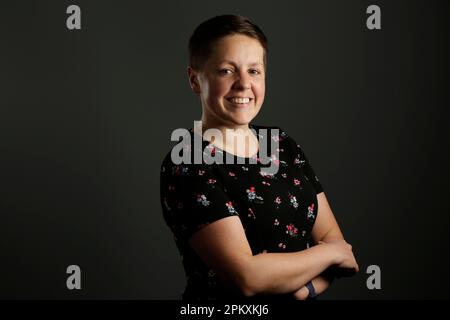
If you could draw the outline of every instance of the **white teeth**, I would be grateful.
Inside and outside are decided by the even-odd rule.
[[[248,103],[250,100],[250,98],[230,98],[229,101],[233,103],[242,104]]]

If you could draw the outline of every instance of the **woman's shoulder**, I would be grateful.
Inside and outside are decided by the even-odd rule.
[[[209,143],[194,133],[193,129],[184,129],[175,139],[179,140],[172,140],[172,144],[169,148],[169,150],[164,156],[161,165],[161,172],[184,170],[186,173],[197,169],[209,169],[209,167],[204,161],[204,151],[209,149]]]

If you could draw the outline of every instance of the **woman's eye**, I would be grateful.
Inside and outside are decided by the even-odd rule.
[[[232,70],[228,69],[222,69],[218,72],[220,72],[220,74],[225,74],[223,75],[227,74],[231,74],[232,72]]]

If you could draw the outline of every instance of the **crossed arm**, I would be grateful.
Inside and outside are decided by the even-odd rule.
[[[343,240],[344,238],[342,233],[333,214],[324,192],[317,195],[318,205],[318,212],[316,220],[312,230],[312,238],[315,244],[321,244],[336,240]],[[317,294],[321,294],[330,286],[332,279],[324,274],[321,274],[311,280]],[[295,299],[304,300],[309,296],[309,290],[304,286],[294,292]]]
[[[349,266],[356,265],[356,261],[351,261],[348,254],[336,254],[336,249],[341,252],[345,252],[343,245],[333,245],[333,241],[342,240],[343,236],[335,219],[324,193],[317,194],[318,204],[318,214],[312,232],[313,242],[320,244],[299,252],[279,253],[264,253],[253,255],[240,220],[237,216],[228,217],[214,222],[195,233],[190,240],[190,244],[205,263],[215,271],[224,284],[236,290],[245,296],[251,296],[261,293],[281,294],[292,293],[296,299],[304,299],[309,293],[304,286],[308,281],[312,280],[318,294],[322,292],[329,286],[329,281],[321,274],[331,266],[336,265]]]

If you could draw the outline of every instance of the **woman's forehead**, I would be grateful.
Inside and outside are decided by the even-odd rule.
[[[263,65],[264,57],[264,49],[259,42],[255,39],[249,38],[251,42],[244,43],[240,42],[229,41],[218,43],[214,46],[211,51],[210,58],[211,62],[218,63],[218,64],[225,63],[230,63],[232,64],[238,62],[235,60],[245,60],[247,65],[256,65],[260,64]]]

